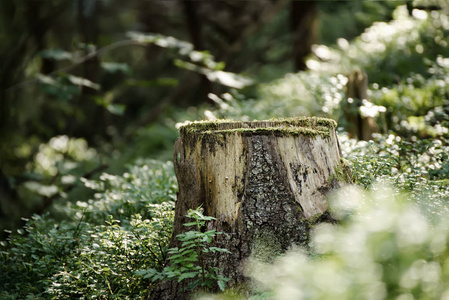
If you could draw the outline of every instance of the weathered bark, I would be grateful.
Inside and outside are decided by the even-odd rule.
[[[328,217],[326,195],[329,191],[338,187],[347,179],[348,172],[341,162],[341,155],[335,129],[336,125],[335,121],[319,118],[297,118],[277,120],[246,122],[218,121],[212,122],[194,122],[180,128],[180,137],[175,143],[174,162],[179,188],[176,206],[174,231],[171,246],[180,246],[175,236],[184,231],[185,216],[188,209],[195,209],[201,204],[205,213],[218,219],[208,224],[207,228],[225,232],[214,241],[214,246],[230,249],[231,254],[222,254],[209,258],[208,263],[223,269],[223,275],[231,279],[228,285],[241,288],[246,282],[244,273],[245,261],[250,256],[268,261],[295,245],[307,247],[311,225]],[[174,294],[179,287],[176,282],[162,288],[155,294],[154,299],[181,299],[187,295]]]

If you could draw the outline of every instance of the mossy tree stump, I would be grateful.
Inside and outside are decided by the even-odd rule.
[[[214,246],[226,248],[233,254],[221,254],[211,258],[209,263],[221,268],[224,276],[231,278],[230,285],[239,285],[245,282],[244,271],[244,262],[250,255],[268,260],[285,251],[294,245],[306,246],[311,225],[326,217],[328,207],[326,197],[330,190],[337,188],[348,178],[348,170],[341,164],[341,154],[335,130],[336,124],[333,120],[318,118],[293,118],[276,120],[245,122],[223,121],[189,123],[180,128],[180,138],[176,141],[174,155],[174,165],[179,187],[175,216],[175,225],[171,246],[178,246],[175,236],[186,230],[183,225],[187,221],[184,217],[189,209],[194,209],[201,205],[204,209],[204,215],[214,216],[217,220],[208,224],[207,230],[216,229],[225,233],[218,236]]]

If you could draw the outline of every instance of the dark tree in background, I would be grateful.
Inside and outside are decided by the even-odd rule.
[[[183,10],[184,13],[186,26],[189,34],[190,40],[196,50],[203,51],[207,49],[204,47],[201,18],[200,19],[197,12],[198,6],[198,2],[194,1],[182,0]],[[207,94],[212,92],[212,85],[205,75],[200,75],[199,98],[199,102],[203,102],[207,101]]]
[[[90,143],[97,134],[104,135],[106,126],[109,125],[105,123],[105,112],[103,108],[95,104],[94,99],[96,92],[91,88],[83,86],[81,89],[81,94],[78,100],[76,109],[80,110],[80,114],[85,116],[85,122],[78,128],[80,122],[72,122],[69,130],[73,135],[91,137]],[[77,17],[81,46],[82,55],[90,55],[95,49],[98,44],[99,29],[98,22],[100,16],[102,1],[93,1],[77,0]],[[100,59],[98,55],[94,55],[82,65],[81,76],[95,83],[100,82]]]
[[[318,9],[316,1],[291,1],[290,17],[292,38],[292,53],[295,71],[306,70],[305,58],[312,53],[312,45],[318,42],[317,32],[318,28]]]
[[[44,3],[40,1],[0,1],[0,8],[0,68],[0,220],[0,236],[4,235],[3,228],[13,228],[17,226],[17,219],[28,214],[27,210],[31,204],[21,201],[16,189],[16,185],[24,181],[25,167],[33,158],[32,154],[25,157],[16,154],[17,148],[24,144],[33,147],[33,143],[30,139],[47,139],[54,135],[54,132],[47,132],[46,127],[50,119],[45,119],[39,108],[41,104],[34,89],[30,89],[28,94],[23,93],[26,85],[22,85],[27,68],[34,63],[39,52],[51,46],[50,45],[48,33],[54,29],[58,17],[68,9],[68,2],[49,1]],[[51,73],[55,68],[54,62],[49,59],[42,59],[36,71],[45,74]]]
[[[272,1],[259,1],[255,2],[245,1],[221,1],[217,2],[201,1],[198,4],[199,7],[198,14],[204,25],[205,44],[208,49],[214,49],[214,54],[220,60],[225,61],[229,70],[235,72],[241,72],[264,59],[264,54],[271,47],[266,43],[273,39],[274,44],[282,44],[283,40],[279,38],[288,33],[278,33],[274,35],[267,34],[264,30],[271,25],[277,26],[274,20],[288,10],[288,1],[282,0],[274,0]],[[260,39],[265,42],[262,46]],[[284,26],[281,21],[280,26]]]

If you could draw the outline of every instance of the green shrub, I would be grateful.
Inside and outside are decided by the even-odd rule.
[[[143,298],[150,293],[151,282],[139,276],[135,275],[135,271],[146,268],[162,269],[166,258],[173,225],[174,207],[174,195],[177,188],[172,164],[146,160],[138,162],[128,168],[129,171],[121,176],[103,174],[99,180],[84,180],[86,186],[96,191],[95,200],[82,201],[59,208],[69,217],[60,223],[47,215],[33,217],[24,228],[2,243],[0,254],[0,299],[71,298],[100,298],[104,299],[117,298]]]
[[[110,299],[114,298],[121,299],[143,298],[149,295],[151,288],[150,282],[134,274],[136,270],[143,268],[153,268],[160,269],[164,265],[173,224],[173,205],[170,201],[162,204],[152,204],[147,209],[153,213],[152,219],[144,219],[139,215],[134,215],[130,221],[130,228],[126,229],[120,225],[120,221],[110,218],[105,225],[96,226],[84,231],[84,241],[66,263],[58,266],[58,270],[50,277],[51,285],[45,289],[47,293],[58,298],[91,297]]]
[[[410,16],[405,6],[399,6],[393,14],[393,20],[387,23],[383,22],[375,23],[351,43],[343,39],[339,39],[338,44],[339,48],[330,48],[326,46],[320,46],[315,49],[318,59],[309,60],[308,65],[313,71],[336,73],[347,73],[356,68],[364,70],[368,73],[369,80],[383,86],[388,86],[399,82],[402,78],[407,77],[412,73],[420,74],[427,77],[428,73],[429,63],[436,60],[439,55],[449,57],[449,46],[447,42],[449,35],[449,19],[444,12],[415,10],[415,17]]]
[[[340,135],[341,149],[351,168],[355,183],[365,188],[369,188],[379,182],[392,185],[401,190],[410,193],[414,202],[418,204],[426,215],[432,219],[440,219],[449,213],[449,162],[448,158],[449,146],[446,139],[428,139],[412,141],[405,140],[399,136],[392,135],[380,136],[373,141],[368,142],[349,139],[344,135]]]
[[[12,150],[22,158],[30,158],[19,178],[9,177],[8,185],[16,192],[16,199],[8,199],[8,194],[4,193],[5,199],[0,199],[0,203],[4,216],[0,222],[0,230],[20,227],[16,221],[25,216],[30,216],[35,212],[40,212],[49,207],[51,203],[61,199],[63,201],[69,197],[89,197],[90,193],[82,186],[80,179],[99,167],[97,151],[89,146],[83,138],[71,138],[66,135],[52,137],[47,143],[38,143],[36,138],[36,145],[25,140],[19,147]],[[9,168],[8,164],[2,164],[2,168],[6,173]]]
[[[111,216],[121,221],[123,227],[129,225],[129,217],[138,214],[145,219],[152,217],[152,212],[148,208],[148,204],[160,204],[166,202],[174,201],[176,197],[177,185],[172,162],[161,162],[154,160],[144,160],[142,159],[137,161],[132,165],[128,167],[128,171],[120,175],[115,175],[103,173],[98,180],[93,180],[81,179],[85,186],[95,192],[92,200],[71,202],[56,207],[55,209],[65,214],[67,218],[74,216],[79,219],[84,214],[84,220],[90,223],[101,225]]]

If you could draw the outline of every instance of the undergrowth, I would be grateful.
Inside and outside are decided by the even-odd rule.
[[[308,61],[312,71],[292,74],[257,87],[257,99],[247,99],[242,93],[234,92],[208,96],[217,104],[211,113],[218,117],[245,121],[304,115],[332,117],[342,124],[346,122],[342,108],[348,100],[345,93],[348,69],[357,67],[367,72],[371,82],[369,89],[370,103],[365,109],[384,107],[386,112],[376,111],[372,114],[382,131],[371,141],[355,141],[338,129],[343,154],[351,169],[355,186],[342,192],[331,205],[332,211],[341,224],[337,226],[325,224],[317,228],[311,241],[317,255],[309,258],[299,251],[291,252],[270,267],[255,261],[254,284],[254,297],[276,299],[432,299],[448,297],[449,229],[444,221],[449,211],[449,135],[448,46],[449,18],[440,12],[415,12],[420,18],[405,15],[403,6],[395,12],[394,20],[388,23],[377,23],[352,42],[340,39],[335,48],[321,47],[315,49],[320,58]],[[59,196],[66,201],[55,202],[51,207],[52,214],[33,215],[24,227],[11,234],[0,246],[0,299],[54,299],[77,298],[122,299],[147,298],[158,280],[192,280],[193,288],[215,284],[224,287],[225,278],[219,277],[219,271],[202,268],[199,264],[204,253],[227,251],[209,247],[208,241],[218,232],[203,232],[197,228],[180,236],[182,247],[169,249],[177,187],[172,163],[152,160],[135,160],[122,175],[104,173],[97,179],[87,178],[78,170],[92,168],[95,155],[82,140],[59,136],[40,146],[34,163],[28,166],[30,176],[45,178],[43,185],[30,184],[21,187],[20,192],[47,197]],[[129,150],[121,155],[131,161],[152,149],[149,137],[156,139],[162,150],[154,155],[166,158],[171,155],[171,146],[176,135],[175,120],[198,119],[206,107],[179,112],[174,119],[167,118],[164,124],[141,129]],[[64,187],[78,181],[82,183],[79,192],[71,193]],[[190,212],[196,225],[209,218]],[[389,35],[381,35],[384,29],[389,29]]]

